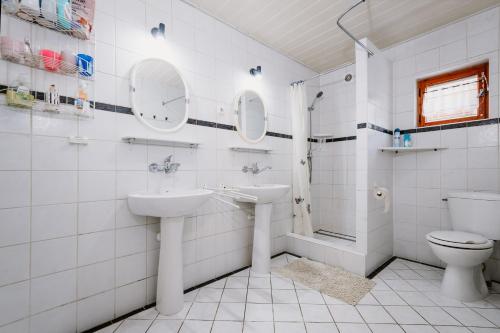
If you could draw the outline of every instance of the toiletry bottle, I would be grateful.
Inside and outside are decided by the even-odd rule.
[[[79,82],[79,86],[77,94],[75,101],[75,106],[79,112],[87,112],[89,109],[89,100],[87,90],[87,84],[84,82]]]
[[[399,127],[394,130],[393,139],[393,147],[400,147],[401,145],[401,136]]]
[[[57,0],[57,19],[58,27],[63,29],[67,29],[67,30],[71,29],[72,21],[72,10],[71,1],[69,0]]]
[[[39,0],[40,10],[40,14],[38,18],[37,16],[37,21],[40,25],[45,26],[49,28],[54,28],[58,19],[57,12],[57,3],[53,0]]]
[[[412,147],[412,143],[411,134],[404,134],[403,138],[404,146],[405,147]]]
[[[60,100],[58,91],[55,85],[53,84],[49,86],[49,88],[45,94],[45,111],[55,112],[60,104]]]

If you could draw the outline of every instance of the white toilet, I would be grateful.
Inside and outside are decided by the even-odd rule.
[[[435,255],[441,260],[447,264],[441,287],[441,292],[448,297],[468,302],[482,299],[487,295],[488,291],[482,271],[482,263],[488,259],[493,251],[494,244],[493,240],[500,240],[500,194],[481,192],[454,192],[448,194],[448,203],[451,219],[452,231],[436,231],[429,233],[426,237]]]

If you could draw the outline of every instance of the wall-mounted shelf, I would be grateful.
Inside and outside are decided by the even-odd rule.
[[[63,2],[56,0],[32,1],[7,0],[2,2],[1,7],[2,24],[0,46],[0,58],[9,73],[19,73],[8,78],[8,82],[0,82],[0,104],[13,111],[27,111],[40,116],[69,118],[77,119],[94,117],[95,86],[94,82],[95,74],[95,36],[90,31],[89,22],[82,19],[84,14],[94,17],[93,13],[81,11],[82,1],[76,2],[64,1],[64,5],[72,11],[71,18],[67,19],[58,14],[59,7]],[[9,95],[8,87],[23,86],[30,90],[30,94],[34,97],[30,103],[20,104]],[[44,103],[49,89],[53,100],[56,95],[60,94],[58,105]],[[84,108],[75,107],[75,99],[79,97],[86,100]],[[63,34],[58,36],[40,29],[48,29]],[[18,65],[29,67],[31,70],[24,70],[16,69]],[[21,24],[13,20],[19,20],[26,23]],[[3,96],[4,91],[9,98]],[[23,29],[21,35],[18,29]],[[90,6],[87,10],[93,10]]]
[[[81,26],[76,22],[68,20],[61,16],[58,16],[56,10],[57,4],[56,0],[43,0],[47,3],[41,8],[33,8],[28,5],[18,4],[16,5],[12,4],[8,5],[9,1],[2,4],[2,12],[12,17],[32,23],[51,30],[57,31],[66,35],[85,40],[89,40],[89,36],[85,33],[83,29],[79,29]],[[53,8],[53,10],[49,12],[46,8]]]
[[[133,137],[122,137],[122,140],[128,143],[133,144],[141,144],[156,145],[176,147],[185,148],[198,148],[199,144],[200,143],[194,142],[181,141],[175,140],[161,139],[155,138]]]
[[[386,151],[391,152],[397,153],[402,152],[414,152],[431,151],[435,151],[447,149],[447,147],[380,147],[378,150],[382,152]]]
[[[93,104],[90,104],[89,107],[84,110],[78,109],[74,105],[62,102],[56,106],[50,105],[49,107],[44,101],[36,99],[32,101],[32,107],[22,107],[14,105],[9,105],[6,100],[6,97],[0,89],[0,105],[9,110],[14,111],[29,112],[33,112],[33,114],[50,116],[51,115],[60,117],[73,118],[94,118],[94,111]],[[30,92],[36,95],[40,95],[40,92]]]
[[[76,136],[67,137],[70,144],[87,145],[88,145],[89,139],[86,137]]]
[[[229,147],[230,150],[238,152],[242,152],[259,153],[263,153],[265,154],[270,152],[272,150],[269,148],[263,148],[245,147],[237,146],[236,146]]]
[[[313,139],[324,140],[333,138],[333,134],[331,133],[314,133],[312,136]]]
[[[12,49],[11,50],[3,48],[0,59],[17,64],[40,70],[47,72],[71,77],[89,81],[93,81],[94,77],[93,73],[85,76],[79,73],[84,71],[76,64],[77,60],[76,54],[74,57],[74,64],[63,60],[60,57],[56,58],[55,56],[49,57],[34,53],[24,52],[19,52]],[[86,63],[87,68],[93,67],[94,63]],[[82,58],[80,61],[85,62]]]

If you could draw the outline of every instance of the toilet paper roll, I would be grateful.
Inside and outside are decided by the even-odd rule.
[[[381,187],[375,187],[373,191],[373,195],[376,200],[384,200],[384,213],[386,213],[389,211],[390,205],[390,198],[389,191],[387,188]]]

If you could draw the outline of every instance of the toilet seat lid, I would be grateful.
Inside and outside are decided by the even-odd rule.
[[[459,231],[435,231],[427,234],[427,239],[432,242],[438,244],[452,247],[468,249],[485,249],[489,248],[493,246],[493,242],[489,240],[481,235],[477,234]]]

